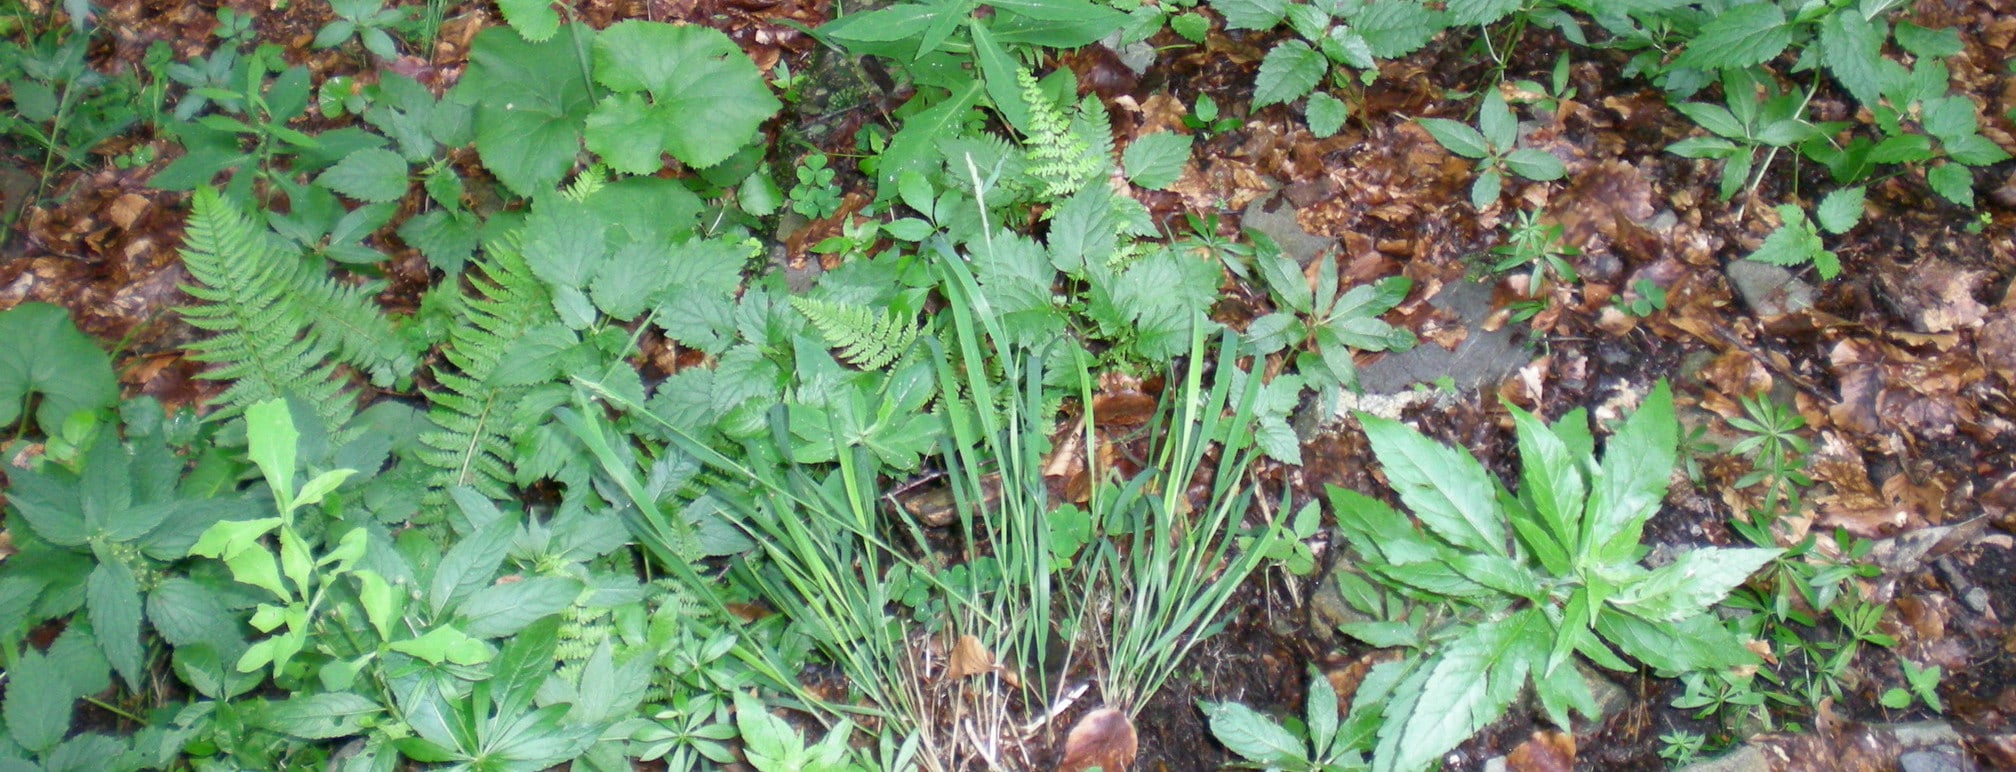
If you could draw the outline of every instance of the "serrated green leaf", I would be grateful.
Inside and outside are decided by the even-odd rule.
[[[1267,30],[1280,23],[1284,18],[1287,4],[1286,0],[1214,0],[1209,7],[1225,19],[1227,30]]]
[[[673,273],[672,266],[661,249],[642,243],[632,243],[619,250],[599,268],[592,282],[590,294],[597,308],[614,319],[629,320],[644,312],[653,297],[669,288]]]
[[[561,18],[552,6],[552,0],[499,0],[498,6],[508,24],[529,42],[543,42],[551,38],[559,29]]]
[[[1628,560],[1636,550],[1645,520],[1659,509],[1668,487],[1675,462],[1678,433],[1669,386],[1662,380],[1652,389],[1639,408],[1608,441],[1600,467],[1590,485],[1590,493],[1583,520],[1582,562],[1590,566]]]
[[[1210,24],[1209,19],[1197,11],[1189,11],[1172,16],[1168,22],[1169,28],[1179,36],[1193,43],[1202,44],[1207,38]]]
[[[409,245],[421,252],[430,266],[448,275],[458,275],[478,245],[480,233],[473,223],[448,211],[438,209],[418,214],[402,223],[397,230],[399,237]]]
[[[1816,217],[1821,227],[1831,233],[1840,234],[1852,229],[1862,217],[1866,191],[1864,185],[1836,190],[1825,196],[1816,209]]]
[[[1320,41],[1320,48],[1326,56],[1334,62],[1350,67],[1368,71],[1375,70],[1378,65],[1369,46],[1362,35],[1347,25],[1332,26],[1328,35]]]
[[[325,692],[298,696],[268,703],[254,714],[257,725],[274,732],[306,740],[325,740],[356,734],[363,730],[365,719],[383,711],[384,707],[364,696],[348,692]]]
[[[1634,658],[1663,673],[1680,673],[1703,669],[1716,669],[1759,664],[1760,660],[1753,654],[1713,615],[1697,615],[1679,623],[1654,623],[1626,614],[1598,614],[1595,628],[1602,639],[1613,644],[1626,655]]]
[[[1964,96],[1946,96],[1924,101],[1921,105],[1921,124],[1925,131],[1942,142],[1950,144],[1977,133],[1977,125],[1974,102]]]
[[[1960,54],[1964,49],[1958,30],[1953,28],[1929,29],[1907,21],[1900,21],[1893,32],[1900,46],[1916,57],[1942,59]]]
[[[1468,452],[1438,444],[1398,422],[1360,413],[1359,420],[1391,486],[1422,524],[1452,545],[1475,552],[1506,556],[1504,519],[1496,507],[1494,484],[1486,471]]]
[[[1528,609],[1505,619],[1483,623],[1444,645],[1442,651],[1424,665],[1425,677],[1418,679],[1418,692],[1410,701],[1410,709],[1382,729],[1381,754],[1375,760],[1375,770],[1427,769],[1435,760],[1499,718],[1524,684],[1530,665],[1527,658],[1513,655],[1531,629],[1546,626],[1537,609]],[[1395,737],[1395,742],[1384,741],[1385,736]]]
[[[1517,120],[1499,90],[1494,87],[1486,90],[1477,114],[1479,132],[1484,138],[1492,151],[1502,153],[1512,148],[1517,138]]]
[[[2009,159],[2010,155],[1992,141],[1978,134],[1971,134],[1946,144],[1945,150],[1949,159],[1959,163],[1977,167],[1995,164]]]
[[[1672,563],[1654,570],[1637,581],[1624,587],[1608,600],[1610,604],[1653,622],[1677,622],[1704,612],[1760,568],[1784,552],[1780,549],[1736,549],[1711,547],[1691,550],[1683,554]]]
[[[79,331],[61,307],[31,301],[0,313],[0,347],[0,428],[14,425],[30,393],[42,395],[35,422],[45,434],[56,434],[70,413],[112,406],[118,395],[108,356],[87,336]]]
[[[142,603],[137,582],[129,568],[121,562],[102,562],[92,571],[86,586],[86,606],[94,633],[108,661],[132,689],[138,691],[146,676],[141,639]]]
[[[1522,467],[1520,496],[1531,502],[1533,511],[1545,526],[1554,545],[1571,548],[1580,539],[1580,523],[1588,487],[1582,475],[1580,458],[1552,431],[1536,417],[1516,407],[1509,407],[1514,418],[1518,449]]]
[[[1673,143],[1664,149],[1668,152],[1682,157],[1695,159],[1704,158],[1725,159],[1738,151],[1737,146],[1727,140],[1717,137],[1691,137]]]
[[[471,43],[468,68],[455,90],[459,99],[475,106],[475,141],[484,166],[514,192],[525,197],[552,188],[573,168],[580,149],[583,122],[597,101],[581,74],[579,60],[587,52],[575,50],[576,41],[593,41],[595,32],[582,24],[578,28],[541,43],[529,43],[509,28],[493,26],[480,31]]]
[[[1362,36],[1368,48],[1374,56],[1383,59],[1399,58],[1420,49],[1444,28],[1443,15],[1414,0],[1375,0],[1349,19],[1352,28]]]
[[[1123,154],[1123,164],[1131,183],[1150,190],[1163,190],[1176,181],[1189,157],[1191,137],[1171,132],[1156,132],[1139,137],[1127,146]]]
[[[522,252],[533,274],[558,288],[586,289],[608,257],[606,222],[583,203],[559,196],[546,196],[537,201],[526,221]]]
[[[1794,29],[1788,23],[1783,11],[1776,2],[1755,2],[1732,7],[1710,19],[1671,66],[1675,68],[1704,69],[1745,68],[1765,63],[1775,57],[1792,43]]]
[[[375,203],[396,201],[405,195],[408,185],[407,162],[395,152],[382,149],[364,149],[349,154],[317,178],[318,184],[354,199]]]
[[[1774,265],[1794,267],[1812,263],[1824,279],[1831,279],[1839,271],[1838,259],[1826,249],[1818,232],[1796,205],[1784,204],[1777,208],[1782,224],[1765,238],[1757,250],[1744,258]]]
[[[1250,761],[1265,764],[1282,764],[1307,757],[1303,742],[1272,719],[1236,702],[1217,703],[1199,702],[1199,706],[1205,713],[1213,734],[1227,749]]]
[[[1817,44],[1820,59],[1839,82],[1863,105],[1873,108],[1878,105],[1888,79],[1901,73],[1901,67],[1883,57],[1881,51],[1885,33],[1882,20],[1867,20],[1858,12],[1831,13],[1820,23]]]
[[[569,578],[547,576],[482,588],[472,594],[457,607],[456,627],[475,638],[493,638],[513,635],[540,618],[555,614],[569,606],[580,593],[580,583]]]
[[[1718,136],[1731,139],[1743,139],[1747,137],[1748,131],[1742,122],[1724,106],[1698,102],[1685,102],[1674,105],[1675,109]]]
[[[1252,105],[1256,109],[1269,105],[1290,102],[1310,92],[1328,70],[1327,60],[1307,44],[1298,40],[1289,40],[1276,45],[1264,58],[1257,73]]]
[[[1526,179],[1543,182],[1557,180],[1566,175],[1565,167],[1559,159],[1550,153],[1532,148],[1522,148],[1511,151],[1504,159],[1505,166],[1513,172]]]
[[[227,617],[227,613],[216,591],[188,579],[178,577],[165,580],[148,594],[146,612],[148,620],[161,637],[177,648],[232,639],[237,632],[216,624],[217,620]]]
[[[1934,157],[1931,138],[1921,134],[1904,134],[1889,137],[1878,143],[1869,153],[1869,160],[1876,164],[1913,163],[1928,160]]]
[[[1310,94],[1305,106],[1305,118],[1312,135],[1319,138],[1327,138],[1336,134],[1342,127],[1348,115],[1348,109],[1344,103],[1327,93],[1320,91]]]
[[[619,94],[649,93],[648,107],[640,99],[608,100],[591,114],[587,127],[588,147],[598,153],[611,150],[610,166],[634,174],[650,174],[659,169],[653,149],[659,147],[690,167],[707,168],[726,160],[754,138],[759,125],[782,109],[753,63],[727,35],[708,27],[632,20],[611,25],[596,38],[594,49],[595,80]]]
[[[1940,196],[1964,208],[1972,208],[1974,204],[1972,168],[1959,164],[1946,164],[1926,170],[1927,184]]]
[[[1480,211],[1485,209],[1495,203],[1502,193],[1503,180],[1501,175],[1497,169],[1491,168],[1481,172],[1471,188],[1470,198],[1474,208]]]
[[[1486,25],[1501,19],[1520,8],[1522,0],[1449,0],[1445,9],[1450,15],[1450,25],[1455,26],[1469,26]]]
[[[1416,121],[1425,129],[1446,149],[1459,156],[1472,159],[1483,159],[1488,157],[1490,153],[1485,137],[1475,129],[1466,124],[1453,120],[1437,118],[1423,118]]]
[[[31,651],[18,658],[16,666],[10,669],[4,701],[0,706],[0,717],[4,717],[6,728],[15,742],[30,752],[40,753],[56,746],[68,732],[71,724],[72,702],[78,695],[66,680],[62,672],[42,655]]]

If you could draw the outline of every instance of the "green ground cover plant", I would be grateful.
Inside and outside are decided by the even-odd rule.
[[[189,194],[181,320],[200,334],[182,350],[223,388],[202,413],[120,395],[108,355],[55,307],[29,303],[1,313],[0,426],[9,430],[5,520],[14,552],[0,563],[0,768],[616,769],[659,760],[676,769],[742,761],[759,770],[946,769],[1037,764],[1036,732],[1078,699],[1126,728],[1227,622],[1246,580],[1277,564],[1294,577],[1319,573],[1324,508],[1263,486],[1258,468],[1303,460],[1292,415],[1307,396],[1328,409],[1357,388],[1356,354],[1409,349],[1415,337],[1387,320],[1415,287],[1401,275],[1355,283],[1329,258],[1307,272],[1267,237],[1221,235],[1215,213],[1186,213],[1189,236],[1173,238],[1134,194],[1175,188],[1200,141],[1242,128],[1203,93],[1182,125],[1115,147],[1112,115],[1054,54],[1101,40],[1207,39],[1210,25],[1295,33],[1265,55],[1251,108],[1299,102],[1313,135],[1334,136],[1380,63],[1472,29],[1497,61],[1531,29],[1601,29],[1710,133],[1672,151],[1723,162],[1723,194],[1756,189],[1780,149],[1826,167],[1841,187],[1808,212],[1793,202],[1754,259],[1833,271],[1820,234],[1851,230],[1876,176],[1913,174],[1957,204],[1974,168],[1999,161],[1936,61],[1954,47],[1943,33],[1888,21],[1884,3],[1818,5],[1789,16],[1777,4],[1355,1],[1138,4],[1061,0],[929,0],[842,14],[812,34],[841,52],[890,63],[910,96],[862,135],[869,158],[781,152],[766,131],[795,81],[762,72],[722,30],[638,19],[593,28],[567,4],[512,0],[468,43],[468,67],[444,94],[384,64],[433,43],[446,6],[335,0],[310,45],[379,70],[314,80],[243,13],[220,8],[210,50],[177,62],[151,56],[154,82],[88,71],[89,26],[7,30],[8,137],[41,150],[43,169],[86,166],[103,138],[144,122],[182,147],[148,184]],[[1258,767],[1424,769],[1531,693],[1557,726],[1596,716],[1579,663],[1685,678],[1684,707],[1710,712],[1840,696],[1842,664],[1882,641],[1878,606],[1838,597],[1854,565],[1779,546],[1770,518],[1799,508],[1797,417],[1755,401],[1743,429],[1771,503],[1738,526],[1754,547],[1691,549],[1649,566],[1640,536],[1677,462],[1672,399],[1662,385],[1602,443],[1578,409],[1551,423],[1511,406],[1522,469],[1515,486],[1392,420],[1357,416],[1405,513],[1362,491],[1328,490],[1355,640],[1405,654],[1373,669],[1344,712],[1319,675],[1299,727],[1229,701],[1199,705],[1224,745]],[[1520,141],[1519,113],[1551,109],[1545,98],[1513,102],[1491,83],[1465,120],[1422,118],[1420,127],[1478,168],[1472,207],[1495,207],[1508,183],[1558,181],[1562,160]],[[1056,497],[1044,468],[1060,445],[1101,446],[1095,390],[1109,372],[1162,382],[1134,464],[1087,454],[1083,498]],[[810,249],[829,263],[798,287],[772,267],[776,211],[833,219],[855,168],[869,176],[874,198]],[[1557,228],[1526,212],[1494,267],[1573,283]],[[1870,126],[1812,125],[1805,71],[1831,74],[1875,114]],[[894,481],[939,478],[956,505],[948,522],[929,523],[884,499]],[[396,314],[378,304],[400,244],[418,252],[432,284]],[[1939,669],[1901,660],[1902,685],[1886,702],[1938,706]],[[1797,684],[1753,665],[1743,639],[1767,639],[1812,670]],[[1234,290],[1268,306],[1238,330],[1219,311]],[[1775,68],[1792,49],[1819,51],[1821,69]],[[1568,99],[1565,56],[1543,94]],[[1831,616],[1847,635],[1817,642],[1809,630]],[[650,373],[646,350],[690,355]]]
[[[1662,501],[1674,463],[1677,429],[1667,388],[1661,383],[1606,441],[1599,461],[1585,413],[1573,410],[1552,424],[1514,407],[1522,466],[1516,492],[1491,477],[1467,452],[1442,447],[1390,420],[1359,415],[1387,479],[1420,524],[1418,528],[1377,498],[1333,487],[1330,504],[1362,574],[1345,581],[1346,597],[1368,620],[1342,625],[1342,632],[1374,646],[1402,648],[1409,657],[1377,666],[1353,701],[1384,710],[1378,731],[1361,739],[1373,769],[1420,769],[1497,719],[1529,685],[1548,720],[1566,729],[1576,713],[1595,718],[1596,708],[1574,660],[1579,655],[1606,669],[1632,670],[1618,652],[1663,673],[1716,672],[1760,663],[1710,612],[1710,607],[1783,551],[1775,549],[1703,547],[1682,552],[1664,566],[1642,566],[1641,529]]]

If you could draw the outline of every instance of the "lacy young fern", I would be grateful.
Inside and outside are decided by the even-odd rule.
[[[202,377],[232,382],[219,400],[229,416],[265,399],[292,396],[309,403],[330,430],[342,426],[355,411],[355,401],[341,367],[346,364],[369,374],[382,386],[409,375],[418,357],[371,300],[370,288],[345,286],[334,282],[314,264],[281,245],[268,229],[210,188],[197,189],[181,258],[194,283],[182,287],[197,303],[177,309],[191,325],[212,335],[187,347],[192,359],[213,365]]]
[[[435,369],[435,378],[443,389],[427,392],[433,429],[421,433],[419,458],[440,471],[435,481],[437,487],[469,485],[491,498],[507,498],[513,477],[514,441],[522,428],[518,405],[530,385],[501,383],[494,377],[514,343],[535,327],[557,320],[549,293],[520,254],[515,233],[486,246],[486,256],[479,264],[480,275],[471,281],[475,296],[461,303],[460,323],[451,330],[441,354],[448,366]]]
[[[1017,76],[1023,97],[1031,109],[1031,131],[1025,142],[1029,174],[1043,182],[1043,198],[1056,199],[1067,197],[1081,189],[1099,169],[1101,156],[1094,154],[1092,145],[1074,129],[1066,111],[1055,104],[1044,91],[1035,77],[1027,69],[1018,69]]]
[[[880,313],[868,307],[793,296],[789,301],[793,308],[802,313],[829,345],[840,350],[841,359],[863,370],[877,370],[891,365],[910,349],[919,336],[921,330],[915,319],[891,309]]]

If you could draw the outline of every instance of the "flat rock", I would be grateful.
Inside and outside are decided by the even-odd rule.
[[[1532,358],[1532,351],[1510,326],[1489,332],[1481,327],[1491,312],[1491,287],[1471,281],[1446,285],[1429,302],[1434,306],[1456,316],[1469,329],[1466,337],[1453,350],[1425,343],[1405,352],[1387,354],[1359,369],[1359,386],[1367,394],[1394,394],[1409,390],[1416,384],[1432,383],[1445,377],[1450,379],[1458,391],[1467,391],[1494,384],[1515,372]]]
[[[1241,214],[1241,226],[1265,234],[1280,246],[1284,255],[1296,261],[1299,266],[1306,267],[1319,255],[1338,244],[1335,238],[1312,235],[1302,229],[1296,218],[1296,209],[1282,192],[1277,192],[1252,200]]]
[[[1769,318],[1804,310],[1814,303],[1815,289],[1783,267],[1747,260],[1734,260],[1724,269],[1727,277],[1739,296],[1758,316]]]

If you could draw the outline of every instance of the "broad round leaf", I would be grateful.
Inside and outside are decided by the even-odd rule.
[[[0,355],[0,427],[11,426],[18,418],[30,391],[43,395],[35,420],[45,433],[54,432],[72,412],[111,406],[118,396],[109,358],[93,341],[78,330],[59,306],[30,302],[0,313]]]
[[[650,96],[650,112],[656,122],[657,140],[667,152],[692,167],[703,168],[722,162],[755,137],[758,127],[782,108],[770,92],[757,68],[727,35],[710,28],[628,20],[609,27],[597,38],[594,50],[595,80],[617,93],[647,92]],[[591,142],[607,144],[611,137],[591,124]]]

